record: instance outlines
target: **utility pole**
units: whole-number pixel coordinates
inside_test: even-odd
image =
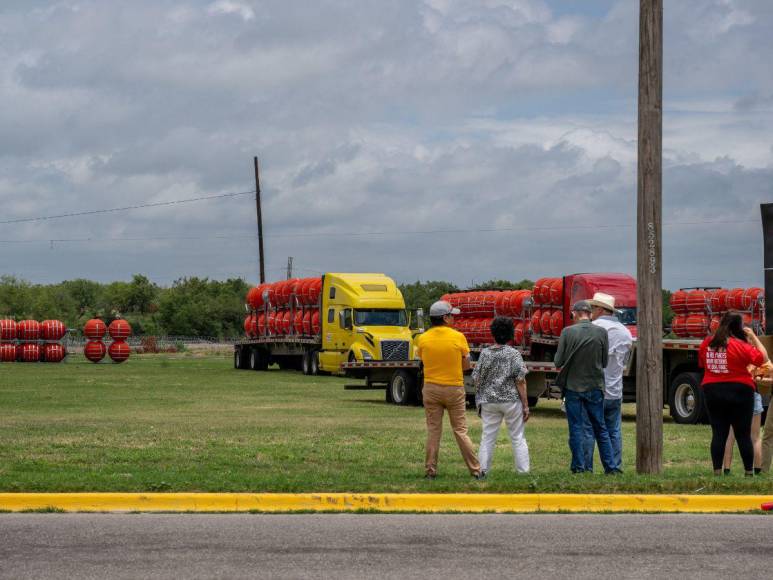
[[[287,278],[289,281],[292,277],[293,271],[293,257],[288,257],[287,268]]]
[[[255,183],[256,197],[257,223],[259,248],[259,275],[261,284],[265,283],[264,249],[263,242],[262,212],[259,173],[259,168],[258,157],[254,156],[254,161]]]
[[[640,0],[638,130],[637,245],[638,329],[636,383],[636,472],[643,474],[659,474],[662,470],[663,428],[662,289],[662,136],[663,0]]]
[[[763,234],[764,262],[765,307],[765,318],[766,324],[763,330],[765,335],[769,335],[773,334],[773,203],[760,204],[762,220]]]

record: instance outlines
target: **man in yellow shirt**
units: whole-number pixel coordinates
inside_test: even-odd
[[[425,466],[427,479],[435,479],[437,472],[437,462],[442,430],[442,422],[444,410],[448,410],[449,419],[456,440],[468,469],[475,479],[480,478],[480,465],[467,432],[466,415],[466,398],[463,380],[463,371],[470,368],[470,351],[465,336],[452,328],[454,317],[461,312],[444,301],[438,301],[432,305],[429,312],[432,328],[418,337],[416,346],[418,355],[423,364],[424,382],[422,394],[428,433],[427,437]]]

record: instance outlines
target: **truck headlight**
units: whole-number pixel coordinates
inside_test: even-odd
[[[362,349],[360,349],[360,350],[363,360],[373,360],[373,357],[369,351]]]

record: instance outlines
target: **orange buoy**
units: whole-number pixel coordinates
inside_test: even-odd
[[[677,335],[677,337],[684,338],[688,337],[687,327],[686,325],[687,317],[682,315],[676,315],[672,321],[671,326],[673,333]]]
[[[312,314],[311,321],[311,328],[314,335],[318,335],[321,329],[320,324],[320,315],[319,310],[314,310]]]
[[[17,355],[16,345],[9,343],[2,343],[0,346],[0,362],[15,362]]]
[[[742,309],[757,312],[760,310],[761,300],[764,296],[764,290],[761,288],[754,287],[746,289],[742,295],[741,302]]]
[[[678,290],[672,294],[670,298],[670,306],[674,313],[679,314],[687,314],[687,292],[683,290]]]
[[[5,341],[11,341],[16,340],[17,336],[17,325],[15,321],[11,319],[4,319],[0,321],[0,340]]]
[[[117,340],[112,343],[108,349],[108,353],[113,362],[119,364],[126,361],[130,355],[130,348],[128,344],[125,340]]]
[[[541,323],[542,313],[541,309],[536,309],[533,313],[531,319],[531,329],[533,334],[541,334]]]
[[[746,289],[740,288],[734,288],[729,291],[726,302],[728,310],[741,310],[743,307],[743,295]]]
[[[687,294],[686,303],[688,313],[695,313],[697,314],[706,313],[709,295],[707,291],[698,289],[696,290],[692,290]]]
[[[38,322],[34,320],[24,320],[16,324],[17,338],[21,341],[35,341],[40,339],[40,326]]]
[[[524,335],[524,330],[525,322],[518,322],[515,326],[514,340],[517,345],[523,345],[525,336]]]
[[[559,337],[564,327],[564,323],[563,312],[560,310],[555,310],[552,315],[550,321],[551,334],[555,337]]]
[[[707,337],[709,325],[709,320],[707,316],[700,314],[691,314],[686,319],[686,331],[688,336],[695,338],[702,338]]]
[[[46,320],[40,323],[41,339],[49,341],[58,341],[62,339],[66,332],[65,324],[58,320]]]
[[[543,336],[552,336],[551,327],[552,310],[544,310],[541,316],[540,325],[541,331]]]
[[[95,318],[87,321],[84,327],[83,334],[88,338],[92,340],[98,340],[102,339],[107,331],[107,327],[103,321]]]
[[[563,301],[563,278],[555,278],[552,282],[550,286],[550,303],[554,305],[561,306]]]
[[[545,282],[545,278],[540,278],[535,281],[533,288],[532,293],[534,304],[539,304],[540,306],[543,302],[542,297],[542,286]]]
[[[712,312],[717,314],[725,312],[727,309],[727,304],[728,290],[719,288],[710,292],[709,297],[709,302]]]
[[[293,326],[295,334],[299,335],[303,335],[303,320],[304,312],[301,310],[297,310],[294,315]]]
[[[107,350],[104,343],[98,340],[89,340],[84,347],[84,356],[90,361],[96,363],[100,362],[106,354]]]
[[[303,334],[308,336],[312,334],[311,324],[312,310],[308,310],[303,314],[302,328]]]
[[[31,343],[23,343],[18,346],[18,357],[20,361],[29,363],[34,362],[40,362],[40,348],[38,344],[29,342]]]
[[[116,340],[123,340],[129,337],[132,333],[131,325],[125,319],[115,319],[109,324],[108,330],[110,337]]]
[[[43,361],[51,363],[57,363],[61,362],[64,358],[66,353],[63,345],[56,343],[48,343],[43,346]]]
[[[264,336],[266,333],[266,317],[265,313],[261,313],[257,318],[257,328],[258,336]]]

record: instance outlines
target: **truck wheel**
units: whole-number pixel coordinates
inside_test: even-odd
[[[234,365],[236,369],[244,370],[248,368],[249,361],[246,354],[242,348],[235,349],[234,358]]]
[[[319,361],[319,356],[318,351],[311,352],[309,357],[310,361],[310,375],[316,376],[320,374]]]
[[[301,366],[302,374],[305,375],[311,375],[311,353],[307,351],[302,354]]]
[[[700,388],[701,377],[700,373],[690,372],[685,372],[677,375],[671,384],[669,391],[669,405],[670,413],[676,423],[685,424],[695,424],[704,421],[707,416],[703,393]]]
[[[416,379],[412,374],[404,370],[396,370],[390,379],[388,388],[391,392],[392,403],[403,406],[415,403],[417,395],[416,390]]]
[[[527,401],[530,408],[536,407],[539,401],[539,397],[527,397]]]
[[[256,371],[260,370],[260,354],[257,348],[251,348],[249,355],[249,369]]]

